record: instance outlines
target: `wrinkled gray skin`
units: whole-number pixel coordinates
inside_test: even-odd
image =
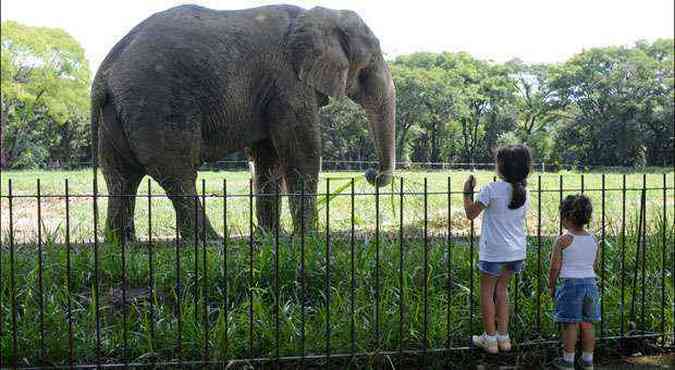
[[[364,108],[369,119],[369,129],[380,166],[367,177],[372,184],[382,186],[390,182],[395,163],[394,133],[395,93],[393,82],[376,38],[355,12],[332,10],[318,7],[307,10],[292,6],[270,6],[234,11],[217,11],[187,4],[152,15],[134,28],[111,50],[96,74],[92,89],[92,128],[95,151],[110,193],[106,225],[107,237],[134,239],[134,198],[113,195],[135,194],[143,176],[147,174],[157,181],[171,199],[177,215],[181,237],[186,238],[205,223],[209,239],[217,235],[207,220],[203,220],[201,203],[186,195],[196,195],[197,168],[204,162],[220,160],[226,153],[247,150],[255,163],[256,194],[274,194],[278,189],[300,194],[303,184],[306,193],[316,193],[321,148],[317,109],[328,103],[328,96],[347,96]],[[310,229],[316,217],[315,196],[310,196],[302,207],[297,196],[289,199],[296,233],[302,223]],[[265,231],[275,227],[275,198],[256,195],[258,224]]]

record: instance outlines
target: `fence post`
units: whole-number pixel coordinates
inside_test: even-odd
[[[447,350],[449,351],[452,346],[452,340],[450,327],[451,319],[451,308],[452,286],[452,210],[451,193],[452,195],[451,186],[451,177],[448,177],[447,182],[447,212],[448,216],[447,233],[447,275],[448,273],[447,282],[447,294],[448,298],[446,310],[446,331]]]
[[[663,185],[662,194],[662,246],[661,291],[661,324],[662,344],[666,344],[665,335],[665,307],[666,303],[665,301],[666,291],[665,280],[666,272],[665,274],[666,266],[666,237],[667,219],[666,202],[667,196],[666,192],[667,184],[666,173],[664,172],[662,176]]]
[[[380,346],[380,248],[380,226],[379,187],[375,185],[375,198],[376,214],[375,219],[376,219],[375,242],[375,256],[376,260],[375,267],[375,334],[376,352],[379,352]]]
[[[199,248],[199,209],[198,205],[199,199],[198,192],[195,187],[195,193],[191,197],[193,202],[194,218],[195,222],[193,226],[192,234],[193,248],[193,289],[193,304],[194,324],[198,329],[199,317],[199,304],[198,300],[199,290]]]
[[[470,272],[469,279],[470,277],[469,288],[469,311],[470,315],[469,320],[469,333],[473,333],[474,309],[474,248],[475,224],[473,218],[470,222],[470,255],[469,260]],[[474,195],[473,188],[469,194],[473,201]],[[464,193],[462,197],[464,197],[468,194]]]
[[[253,358],[254,353],[253,348],[254,326],[253,293],[254,295],[253,286],[253,271],[254,249],[254,238],[253,209],[253,176],[249,180],[249,260],[248,283],[248,291],[249,305],[248,309],[249,327],[249,357]]]
[[[350,221],[351,225],[350,230],[350,254],[351,270],[350,268],[351,276],[351,287],[350,306],[351,310],[350,314],[351,324],[351,352],[352,362],[353,362],[356,350],[355,323],[355,288],[356,284],[355,277],[355,208],[355,179],[352,177],[350,186],[351,190],[350,199],[350,211],[351,217]]]
[[[604,337],[605,327],[605,315],[604,294],[606,278],[605,275],[605,247],[606,235],[605,224],[606,220],[605,215],[606,214],[605,209],[605,172],[601,176],[601,239],[602,241],[600,246],[601,262],[600,272],[601,276],[600,297],[600,311],[601,315],[600,330],[600,337]]]
[[[147,185],[148,217],[148,257],[149,279],[150,315],[150,335],[151,347],[153,351],[155,350],[154,346],[155,340],[155,327],[154,304],[154,270],[153,251],[152,228],[152,195],[151,180],[148,178]]]
[[[70,236],[70,193],[68,187],[68,179],[65,179],[65,190],[66,212],[66,293],[68,296],[67,304],[68,314],[68,361],[71,368],[75,367],[75,354],[73,334],[73,322],[72,283],[71,262],[70,257],[71,253]]]
[[[123,361],[126,370],[129,364],[128,353],[128,322],[127,299],[127,272],[126,249],[126,243],[127,239],[126,232],[126,228],[122,229],[121,246],[122,291],[122,314],[123,336],[123,346],[122,353]],[[131,196],[127,194],[122,194],[120,197]],[[128,217],[134,217],[132,215]]]
[[[647,185],[646,182],[646,174],[643,174],[642,205],[641,209],[643,214],[642,244],[642,262],[641,271],[642,275],[641,286],[641,308],[640,323],[639,328],[644,330],[644,321],[646,298],[645,294],[646,292],[646,262],[647,254],[646,256],[647,240],[646,242],[647,234],[647,213],[646,211],[648,204],[646,200]]]
[[[14,239],[13,204],[12,183],[12,179],[8,179],[8,197],[9,219],[9,236],[10,258],[10,292],[12,323],[12,354],[13,352],[12,360],[13,368],[17,367],[18,348],[17,333],[17,317],[16,297],[15,274],[15,258]]]
[[[275,331],[275,349],[274,368],[279,369],[280,343],[280,320],[279,316],[280,306],[279,269],[279,241],[280,217],[280,201],[279,186],[275,186],[274,223],[274,246],[273,250],[274,258],[274,309]]]
[[[175,282],[176,298],[177,303],[175,309],[175,313],[177,322],[176,333],[176,341],[175,356],[179,365],[182,365],[182,312],[181,308],[182,302],[181,282],[180,278],[181,274],[180,248],[179,225],[179,221],[176,214],[175,221],[175,258],[176,278]]]
[[[306,352],[305,347],[306,335],[305,330],[306,322],[306,282],[305,259],[305,182],[304,177],[301,178],[300,211],[300,217],[301,221],[300,230],[301,267],[300,265],[301,273],[301,369],[305,370],[305,360]],[[353,282],[352,285],[352,303],[354,295],[353,290]],[[352,318],[354,310],[353,303],[352,305]]]
[[[536,300],[537,304],[536,315],[536,329],[537,335],[541,335],[541,303],[542,281],[542,263],[541,250],[542,246],[541,225],[541,206],[542,198],[541,175],[538,175],[538,181],[537,196],[538,200],[537,209],[537,291]]]
[[[204,338],[203,358],[204,362],[208,362],[209,356],[209,334],[208,311],[208,286],[207,253],[207,236],[206,231],[207,227],[206,206],[206,180],[202,178],[202,220],[201,225],[202,247],[203,252],[202,257],[203,272],[202,283],[202,291],[201,293],[203,301],[203,321],[202,325]]]
[[[98,229],[98,225],[99,221],[98,216],[98,197],[99,199],[98,188],[96,161],[94,164],[92,185],[93,189],[93,225],[94,231],[93,235],[94,243],[94,292],[95,310],[96,332],[96,359],[97,369],[101,369],[101,338],[100,315],[99,290],[100,289],[99,282],[99,258]]]
[[[404,257],[404,192],[403,194],[404,186],[403,179],[401,176],[399,183],[400,190],[399,195],[400,208],[399,215],[399,364],[401,364],[403,360],[403,346],[404,324],[404,287],[403,283]]]
[[[331,252],[330,243],[330,178],[326,178],[326,233],[325,266],[326,270],[325,275],[325,290],[324,294],[326,298],[326,354],[326,361],[330,360],[331,350],[331,343],[330,300],[330,256]]]
[[[228,252],[229,236],[227,212],[227,180],[225,177],[223,180],[223,252],[223,285],[222,287],[223,291],[224,323],[224,332],[225,336],[224,341],[224,347],[223,351],[225,356],[225,361],[229,358],[228,354],[229,350],[229,327],[228,320],[229,316],[228,297]]]
[[[427,179],[425,176],[424,181],[424,263],[423,269],[424,283],[423,292],[424,296],[423,329],[423,350],[422,359],[423,367],[426,367],[426,356],[428,344],[428,324],[429,316],[428,293],[428,255],[429,251],[428,234],[428,190]]]
[[[40,336],[40,358],[43,363],[45,362],[46,353],[45,340],[44,313],[44,301],[43,278],[43,248],[41,228],[42,223],[41,206],[41,192],[40,179],[38,178],[36,183],[37,197],[37,226],[38,248],[38,297]]]
[[[626,214],[626,174],[624,173],[622,177],[622,213],[621,236],[621,294],[620,317],[620,334],[622,338],[625,333],[625,321],[624,317],[625,313],[625,246]]]

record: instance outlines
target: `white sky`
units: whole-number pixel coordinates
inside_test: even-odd
[[[527,62],[561,62],[585,48],[619,45],[629,45],[640,39],[673,38],[675,23],[674,0],[464,0],[415,0],[409,1],[379,0],[276,0],[113,0],[1,0],[0,5],[1,19],[18,21],[25,24],[63,28],[78,40],[84,47],[93,72],[114,44],[135,25],[155,12],[184,3],[195,3],[216,9],[238,9],[273,3],[288,3],[308,7],[319,5],[331,8],[351,9],[359,13],[380,40],[385,54],[390,57],[416,51],[467,51],[476,57],[501,62],[517,57]]]

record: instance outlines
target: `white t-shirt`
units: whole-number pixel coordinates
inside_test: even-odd
[[[493,262],[505,262],[522,260],[526,258],[526,242],[525,219],[529,203],[529,195],[526,191],[526,200],[523,206],[517,209],[509,209],[508,206],[511,200],[512,190],[512,184],[499,179],[482,187],[476,200],[485,206],[482,218],[479,257],[480,261]]]

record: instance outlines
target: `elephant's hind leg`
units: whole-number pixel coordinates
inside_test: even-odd
[[[182,175],[150,174],[160,185],[165,191],[167,195],[172,202],[176,215],[181,238],[184,240],[190,240],[195,238],[202,239],[202,233],[206,233],[206,240],[217,240],[220,238],[205,216],[203,206],[199,200],[199,196],[196,191],[195,180],[196,182],[196,171],[195,173]]]
[[[106,240],[114,241],[118,242],[136,240],[135,230],[134,217],[136,196],[138,187],[144,175],[142,172],[138,172],[116,168],[104,167],[103,171],[107,186],[109,195],[107,211],[106,234]]]

